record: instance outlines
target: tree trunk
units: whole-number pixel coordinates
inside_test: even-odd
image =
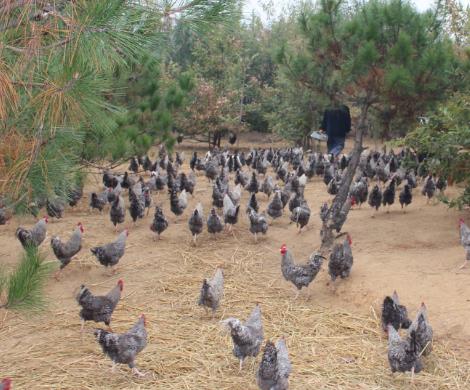
[[[349,194],[351,184],[360,161],[360,158],[363,151],[363,136],[366,128],[367,114],[369,108],[369,104],[364,104],[361,108],[361,112],[355,136],[355,143],[350,162],[343,177],[338,193],[334,199],[332,204],[328,211],[327,217],[322,229],[323,235],[320,250],[321,255],[326,257],[333,247],[335,239],[333,224],[333,219],[336,219],[347,199]]]

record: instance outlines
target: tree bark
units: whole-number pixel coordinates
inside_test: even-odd
[[[348,197],[352,181],[355,175],[356,170],[359,164],[361,155],[364,149],[363,144],[363,136],[366,128],[367,114],[369,108],[369,104],[364,104],[361,108],[361,112],[355,136],[355,143],[350,162],[343,177],[338,193],[334,199],[332,204],[328,211],[328,213],[322,229],[323,235],[320,250],[321,255],[326,257],[333,247],[335,239],[333,224],[333,220],[337,217],[346,201]]]

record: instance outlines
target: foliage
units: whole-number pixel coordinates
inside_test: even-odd
[[[50,273],[51,269],[50,264],[44,263],[44,257],[36,247],[28,247],[25,251],[20,262],[15,269],[8,275],[1,269],[0,278],[0,297],[4,297],[4,302],[0,307],[4,307],[10,309],[18,309],[39,310],[43,308],[45,304],[43,289],[46,280]]]
[[[57,0],[53,2],[8,0],[0,5],[0,85],[2,92],[0,99],[0,117],[2,121],[0,128],[0,193],[12,207],[17,205],[24,209],[29,202],[41,196],[59,192],[66,195],[75,184],[75,179],[82,166],[98,160],[127,158],[129,153],[142,152],[159,138],[168,139],[168,112],[178,105],[178,90],[171,92],[171,88],[158,92],[165,104],[150,112],[142,110],[143,115],[152,117],[151,128],[145,127],[136,117],[137,108],[131,104],[127,108],[120,99],[128,86],[118,83],[120,76],[138,68],[142,58],[147,58],[143,72],[147,78],[152,76],[146,72],[152,61],[161,60],[166,53],[166,39],[176,20],[196,33],[211,29],[214,23],[222,23],[231,16],[231,11],[236,0],[217,0],[136,2],[132,0]],[[145,95],[140,109],[148,105],[154,108],[157,97],[155,93]],[[175,77],[180,88],[182,75]],[[156,72],[153,76],[157,83],[160,73]]]
[[[447,177],[451,183],[461,183],[464,187],[463,193],[456,199],[444,198],[445,203],[452,207],[470,206],[470,98],[468,94],[456,94],[445,104],[429,117],[429,121],[421,125],[402,140],[403,144],[426,156],[434,173]]]

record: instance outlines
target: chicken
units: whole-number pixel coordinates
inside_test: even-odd
[[[303,195],[301,195],[297,193],[295,193],[291,198],[289,201],[289,206],[288,204],[289,210],[292,213],[295,208],[300,206],[302,203],[304,199],[303,200]]]
[[[233,355],[238,358],[240,362],[240,371],[242,368],[245,358],[250,356],[255,357],[259,354],[264,337],[263,330],[261,311],[259,303],[253,310],[248,319],[243,324],[238,318],[229,318],[221,322],[230,330],[233,346]]]
[[[144,208],[148,209],[147,210],[146,216],[147,214],[147,217],[150,211],[150,208],[152,204],[152,200],[150,188],[147,186],[146,185],[143,189],[143,192]]]
[[[394,203],[395,199],[395,192],[396,180],[394,176],[390,181],[388,185],[383,192],[382,201],[383,206],[387,206],[387,213],[389,212],[390,206]]]
[[[408,329],[411,324],[411,322],[408,317],[408,313],[406,308],[404,305],[400,305],[398,296],[396,291],[394,291],[391,297],[387,295],[384,299],[382,307],[382,312],[381,317],[383,330],[386,331],[389,324],[391,324],[397,331],[401,328]]]
[[[382,192],[377,184],[373,187],[373,188],[369,195],[368,202],[371,207],[375,208],[375,211],[379,211],[378,210],[382,203]]]
[[[280,338],[275,346],[273,342],[268,341],[265,346],[261,362],[257,374],[257,384],[261,390],[288,390],[289,386],[288,378],[291,372],[291,363],[289,359],[287,347],[284,338]]]
[[[415,331],[411,332],[411,335],[405,339],[401,339],[399,334],[391,324],[387,324],[388,338],[388,357],[389,363],[392,373],[397,372],[404,372],[411,371],[413,377],[414,373],[419,373],[422,369],[422,364],[419,356],[419,352],[416,340],[416,335]]]
[[[83,188],[80,186],[76,185],[69,190],[67,198],[68,198],[68,202],[71,207],[75,207],[76,206],[83,195]]]
[[[210,214],[207,220],[207,227],[208,233],[213,234],[215,237],[215,234],[220,233],[223,229],[223,225],[222,220],[217,214],[215,208],[211,208]]]
[[[268,205],[267,209],[267,213],[271,218],[275,219],[281,217],[283,212],[283,205],[281,199],[281,193],[278,189],[278,191],[276,191],[272,200]]]
[[[135,184],[135,180],[129,176],[128,172],[126,171],[123,176],[121,184],[122,188],[128,188],[126,189],[132,188]]]
[[[128,229],[126,229],[119,234],[116,240],[111,243],[107,244],[103,246],[94,247],[90,249],[91,251],[96,257],[101,264],[106,267],[112,267],[116,266],[124,254],[125,250],[126,242],[128,234]]]
[[[47,229],[48,217],[44,217],[36,223],[30,231],[19,226],[16,231],[16,236],[19,240],[24,248],[26,249],[31,246],[35,247],[39,247],[46,237]]]
[[[233,189],[228,191],[228,194],[234,205],[236,205],[240,204],[241,194],[242,190],[241,189],[241,185],[239,184],[237,184]]]
[[[130,164],[128,168],[131,171],[135,173],[137,173],[139,168],[139,164],[137,158],[133,157],[130,160]]]
[[[178,217],[178,216],[182,215],[187,206],[187,197],[186,190],[184,190],[177,196],[176,190],[172,190],[170,196],[170,208],[173,213]]]
[[[0,225],[5,225],[11,218],[12,217],[12,213],[4,207],[0,207]]]
[[[250,232],[254,235],[255,241],[256,243],[257,241],[257,235],[260,233],[264,235],[267,233],[268,228],[268,224],[264,215],[259,215],[254,209],[250,209],[248,213],[248,215],[250,222]]]
[[[465,268],[470,261],[470,229],[465,223],[463,219],[459,219],[460,238],[461,244],[463,247],[466,253],[466,260],[462,266],[459,268]]]
[[[215,184],[217,183],[213,184],[212,201],[212,205],[215,207],[219,208],[223,208],[223,204],[224,194],[219,188],[217,184]]]
[[[232,226],[238,222],[238,216],[240,205],[235,206],[228,195],[226,194],[223,201],[224,205],[224,212],[223,210],[224,216],[224,222],[226,226],[229,225],[229,230],[232,231]]]
[[[51,240],[51,246],[56,257],[60,262],[60,269],[56,272],[55,277],[58,281],[59,276],[61,272],[70,262],[73,256],[75,256],[81,249],[82,234],[84,233],[83,223],[79,222],[76,228],[67,242],[62,242],[58,236],[53,236]]]
[[[353,184],[351,190],[350,195],[354,197],[356,199],[356,203],[358,204],[360,209],[362,203],[366,203],[368,196],[368,186],[367,177],[361,177],[360,179]]]
[[[62,198],[57,197],[52,199],[47,199],[46,204],[46,210],[49,217],[58,219],[62,218],[64,210],[65,210],[65,202]]]
[[[117,225],[124,222],[125,218],[125,208],[124,199],[120,196],[118,196],[112,204],[110,210],[110,218],[115,228],[115,233],[117,230]]]
[[[100,329],[95,329],[94,334],[103,351],[113,362],[113,371],[116,364],[126,364],[132,369],[132,373],[136,374],[139,376],[145,376],[135,367],[135,360],[137,356],[147,345],[147,336],[145,315],[143,313],[136,323],[128,332],[121,334],[113,333]]]
[[[154,218],[152,223],[150,226],[150,230],[155,233],[156,233],[159,240],[160,240],[160,236],[162,232],[166,230],[168,226],[168,221],[165,216],[164,217],[163,211],[160,207],[156,206],[155,211]]]
[[[211,309],[213,315],[218,308],[223,295],[224,283],[224,279],[223,272],[221,268],[217,268],[217,269],[212,279],[204,279],[201,289],[198,304],[199,306],[203,306],[207,313],[207,308]]]
[[[251,193],[251,194],[247,208],[246,212],[249,213],[250,210],[254,210],[256,212],[260,211],[259,210],[259,208],[255,193]]]
[[[110,327],[111,317],[117,305],[120,300],[124,285],[124,282],[120,279],[115,287],[113,287],[105,296],[94,296],[86,286],[81,285],[79,293],[77,294],[76,299],[81,308],[79,315],[81,319],[81,331],[83,331],[85,321],[103,322],[106,326]]]
[[[248,185],[245,188],[248,192],[253,193],[258,193],[259,189],[259,184],[255,172],[252,172],[252,176],[250,181]]]
[[[195,168],[198,160],[197,152],[194,152],[192,158],[190,160],[190,168],[193,172]]]
[[[201,203],[198,203],[193,213],[189,219],[188,224],[190,230],[192,234],[193,239],[193,243],[196,244],[197,236],[202,233],[203,229],[203,211]]]
[[[185,173],[180,173],[180,186],[181,190],[185,190],[192,195],[194,194],[194,190],[196,185],[196,178],[193,172],[191,172],[187,177]]]
[[[300,290],[304,287],[308,287],[309,285],[314,279],[320,270],[323,263],[324,257],[317,253],[316,252],[312,253],[306,265],[296,265],[291,254],[288,250],[285,244],[281,247],[280,251],[282,259],[281,264],[281,269],[284,279],[293,283],[297,289],[295,299],[298,297]]]
[[[300,206],[297,207],[293,209],[292,213],[290,218],[292,222],[296,223],[296,226],[299,227],[299,234],[302,230],[302,228],[308,224],[311,212],[309,207],[306,201],[303,201]]]
[[[267,198],[269,199],[271,195],[274,190],[274,184],[273,180],[271,176],[266,176],[263,182],[262,182],[260,190],[269,197]]]
[[[427,197],[427,203],[429,203],[429,200],[434,196],[436,189],[436,184],[434,178],[430,174],[426,179],[424,185],[422,189],[422,195]]]
[[[10,390],[11,388],[11,382],[12,382],[10,378],[4,378],[0,383],[0,390]]]
[[[328,215],[329,207],[327,203],[325,202],[324,202],[320,209],[320,218],[323,223],[325,223]]]
[[[448,183],[446,179],[444,177],[440,176],[439,176],[436,181],[435,179],[436,187],[439,191],[442,195],[447,187]]]
[[[118,183],[116,187],[112,188],[108,188],[107,197],[107,199],[108,203],[112,204],[116,199],[116,198],[120,196],[122,191],[122,188],[120,183]]]
[[[240,184],[241,184],[242,187],[246,187],[246,186],[248,182],[248,178],[246,174],[239,170],[237,170],[236,173],[234,181],[235,185]]]
[[[346,239],[341,243],[335,244],[330,255],[329,265],[328,263],[329,274],[333,283],[337,277],[341,277],[343,279],[349,276],[353,263],[353,257],[351,247],[352,242],[351,238],[348,233]]]
[[[334,178],[332,179],[331,179],[327,186],[327,193],[331,195],[337,195],[338,193],[339,188],[339,184],[337,180]]]
[[[412,332],[415,332],[415,339],[417,346],[419,355],[427,356],[432,350],[433,330],[431,326],[428,321],[427,313],[427,309],[423,301],[418,311],[417,315],[415,319],[411,324],[408,330],[408,334],[411,339]]]
[[[108,203],[107,197],[107,193],[105,190],[105,192],[98,194],[95,192],[91,193],[90,204],[89,203],[90,208],[90,212],[93,209],[98,209],[101,213],[104,208],[107,203]]]
[[[205,174],[209,181],[215,180],[217,176],[218,172],[217,171],[217,166],[215,162],[213,161],[209,161],[206,163],[205,170]]]
[[[407,207],[412,201],[412,194],[411,187],[408,183],[406,184],[405,184],[402,190],[399,195],[399,201],[401,205],[402,210],[404,206]]]

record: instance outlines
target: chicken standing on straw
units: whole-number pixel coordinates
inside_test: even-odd
[[[164,217],[163,211],[160,207],[156,206],[155,211],[154,218],[152,223],[150,226],[150,230],[155,233],[156,233],[158,241],[159,240],[161,239],[160,234],[168,228],[168,221],[165,216]],[[154,235],[154,240],[156,240],[155,236]]]
[[[238,318],[229,318],[221,322],[223,323],[230,331],[234,347],[233,348],[233,355],[238,358],[240,362],[240,371],[242,368],[245,358],[250,356],[255,357],[259,354],[264,337],[263,330],[261,311],[259,304],[258,303],[244,324]]]
[[[212,317],[219,306],[223,295],[224,281],[223,272],[221,268],[218,268],[215,273],[212,279],[204,279],[203,284],[201,288],[199,301],[198,304],[199,306],[203,306],[207,313],[209,307],[212,311]]]
[[[147,345],[147,336],[145,316],[143,313],[136,323],[128,332],[121,334],[114,333],[99,329],[95,329],[94,334],[104,353],[112,360],[113,364],[112,371],[114,371],[116,364],[126,364],[131,368],[133,373],[139,376],[146,376],[138,370],[135,364],[135,360],[137,356]]]
[[[400,305],[398,295],[395,290],[390,298],[390,296],[386,296],[383,302],[381,319],[382,321],[382,326],[384,331],[387,331],[387,327],[390,323],[397,331],[401,328],[408,329],[411,324],[411,322],[408,317],[407,309],[404,305]]]
[[[188,224],[190,230],[192,235],[193,240],[193,244],[196,245],[197,240],[197,236],[202,233],[203,229],[203,213],[202,204],[198,203],[193,213],[189,219]]]
[[[83,223],[79,222],[76,228],[67,242],[62,242],[58,236],[53,236],[51,240],[51,246],[55,255],[60,262],[60,266],[59,270],[54,274],[57,281],[62,271],[71,261],[71,260],[81,249],[82,234],[84,233]]]
[[[223,210],[224,216],[224,220],[225,226],[229,225],[229,231],[232,232],[232,226],[238,222],[238,217],[240,205],[235,206],[230,198],[226,193],[223,200],[224,206],[224,212]]]
[[[289,380],[288,380],[291,370],[291,363],[289,359],[287,347],[284,338],[282,338],[275,344],[270,341],[267,342],[265,346],[261,362],[257,374],[257,384],[261,390],[288,390],[289,384]]]
[[[402,339],[397,331],[390,323],[387,327],[388,335],[388,359],[392,373],[399,372],[404,372],[411,371],[413,381],[414,373],[419,373],[422,369],[422,364],[419,355],[420,352],[417,345],[416,338],[416,332],[412,331],[409,337]]]
[[[268,224],[266,219],[264,215],[260,214],[257,214],[256,210],[250,209],[248,213],[248,215],[250,223],[250,232],[254,235],[255,241],[256,243],[257,241],[257,235],[260,233],[264,235],[267,233],[268,228]]]
[[[223,225],[222,220],[217,214],[215,208],[211,208],[210,214],[207,220],[207,227],[208,233],[213,234],[214,236],[218,233],[222,232],[223,228]]]
[[[416,334],[416,340],[418,351],[421,354],[425,356],[429,354],[432,350],[433,330],[431,326],[428,321],[427,313],[427,309],[423,301],[418,311],[417,315],[415,319],[411,325],[408,330],[409,338],[414,330]]]
[[[77,302],[82,308],[79,314],[81,319],[81,331],[83,331],[85,321],[104,322],[110,329],[112,331],[110,327],[111,317],[115,308],[120,300],[122,291],[125,283],[120,279],[115,287],[114,287],[104,296],[94,296],[87,287],[81,284],[80,290],[76,297]]]

